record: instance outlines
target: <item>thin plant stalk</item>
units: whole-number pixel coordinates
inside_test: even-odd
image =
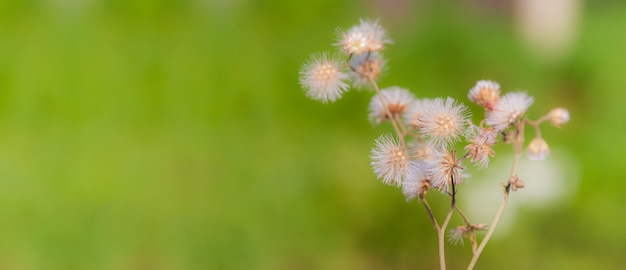
[[[502,216],[507,204],[511,185],[509,182],[504,188],[503,195],[503,199],[495,217],[490,226],[484,238],[481,242],[478,248],[475,252],[467,268],[469,270],[473,269],[477,261],[496,228],[499,221]],[[521,150],[524,140],[524,126],[527,121],[519,121],[516,126],[517,130],[517,135],[513,142],[513,146],[515,150],[515,154],[513,163],[509,177],[509,180],[516,175],[517,166],[519,159],[521,155]]]
[[[466,224],[466,225],[470,226],[471,224],[471,223],[466,215],[460,208],[456,203],[455,206],[454,206],[457,212],[463,219]]]
[[[440,268],[441,270],[445,270],[446,268],[445,253],[445,231],[450,221],[455,209],[453,205],[449,211],[440,229],[437,231],[438,235],[439,254],[440,264]]]
[[[474,253],[471,261],[467,268],[469,270],[473,269],[477,261],[494,231],[504,211],[508,201],[509,185],[505,188],[503,201],[502,202],[495,217],[484,238]]]

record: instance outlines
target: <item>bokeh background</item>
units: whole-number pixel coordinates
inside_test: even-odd
[[[526,171],[541,172],[531,188],[513,194],[511,200],[536,192],[544,194],[507,210],[504,217],[516,217],[498,230],[477,264],[479,269],[626,269],[626,175],[624,171],[626,143],[626,6],[622,0],[497,1],[493,0],[435,1],[388,0],[351,1],[141,0],[0,0],[0,269],[437,269],[436,236],[422,206],[415,202],[406,203],[400,191],[377,181],[369,166],[369,152],[375,138],[390,127],[373,127],[365,118],[371,91],[351,91],[334,104],[326,105],[307,99],[298,84],[298,69],[311,53],[334,50],[337,26],[346,29],[362,18],[379,18],[394,41],[385,53],[390,67],[379,84],[405,86],[421,97],[451,96],[464,101],[468,90],[479,78],[499,81],[504,90],[524,89],[537,100],[528,113],[534,119],[557,105],[569,108],[572,121],[559,130],[546,124],[542,130],[554,153],[545,163],[530,163]],[[501,146],[492,166],[467,180],[467,205],[479,210],[497,207],[500,182],[510,163],[510,149]],[[448,247],[449,269],[464,269],[472,255],[469,244]],[[484,197],[470,189],[488,185],[495,202],[469,204]],[[439,216],[447,204],[435,194],[429,194]],[[480,108],[470,104],[477,120],[481,115]]]

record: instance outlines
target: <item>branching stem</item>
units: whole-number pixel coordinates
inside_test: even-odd
[[[439,250],[440,264],[440,268],[441,270],[445,270],[446,268],[445,253],[445,232],[448,225],[454,212],[454,206],[452,206],[448,212],[444,221],[441,227],[438,231],[438,240]]]
[[[494,219],[491,224],[484,238],[481,242],[474,254],[471,261],[467,268],[469,270],[473,269],[477,261],[496,228],[499,221],[504,211],[507,204],[511,185],[509,182],[503,187],[503,199]],[[513,145],[515,152],[515,154],[512,167],[510,172],[509,179],[512,179],[516,174],[517,167],[519,159],[522,153],[521,151],[524,140],[524,125],[526,124],[526,120],[516,122],[516,127],[517,131],[515,139],[513,141]]]

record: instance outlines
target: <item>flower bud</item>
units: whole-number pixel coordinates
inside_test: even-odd
[[[568,122],[570,118],[568,110],[564,108],[557,108],[553,109],[549,112],[548,117],[549,120],[554,126],[559,127],[564,124]]]
[[[540,137],[535,137],[530,143],[528,147],[528,152],[530,160],[544,160],[549,154],[550,153],[548,143]]]
[[[471,101],[479,105],[484,107],[489,110],[492,110],[494,105],[499,101],[500,97],[500,88],[499,84],[492,81],[482,80],[477,82],[475,86],[469,91],[468,97]]]
[[[471,226],[472,230],[477,231],[486,231],[488,228],[489,227],[488,224],[471,224]]]
[[[517,191],[519,189],[524,188],[524,184],[521,180],[517,175],[514,175],[514,176],[510,178],[509,183],[510,187],[513,191]]]

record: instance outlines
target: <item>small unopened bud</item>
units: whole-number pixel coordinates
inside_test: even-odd
[[[548,115],[548,118],[552,125],[559,127],[564,124],[568,122],[570,118],[568,110],[564,108],[555,108],[550,111]]]
[[[488,228],[488,224],[471,224],[472,230],[477,231],[486,231]]]
[[[515,176],[511,177],[509,181],[510,188],[514,191],[518,191],[516,190],[519,189],[524,188],[524,184],[521,180],[516,174]]]
[[[545,140],[544,140],[540,137],[535,137],[530,143],[528,147],[528,152],[530,161],[531,160],[543,160],[548,156],[550,152],[549,147]]]

